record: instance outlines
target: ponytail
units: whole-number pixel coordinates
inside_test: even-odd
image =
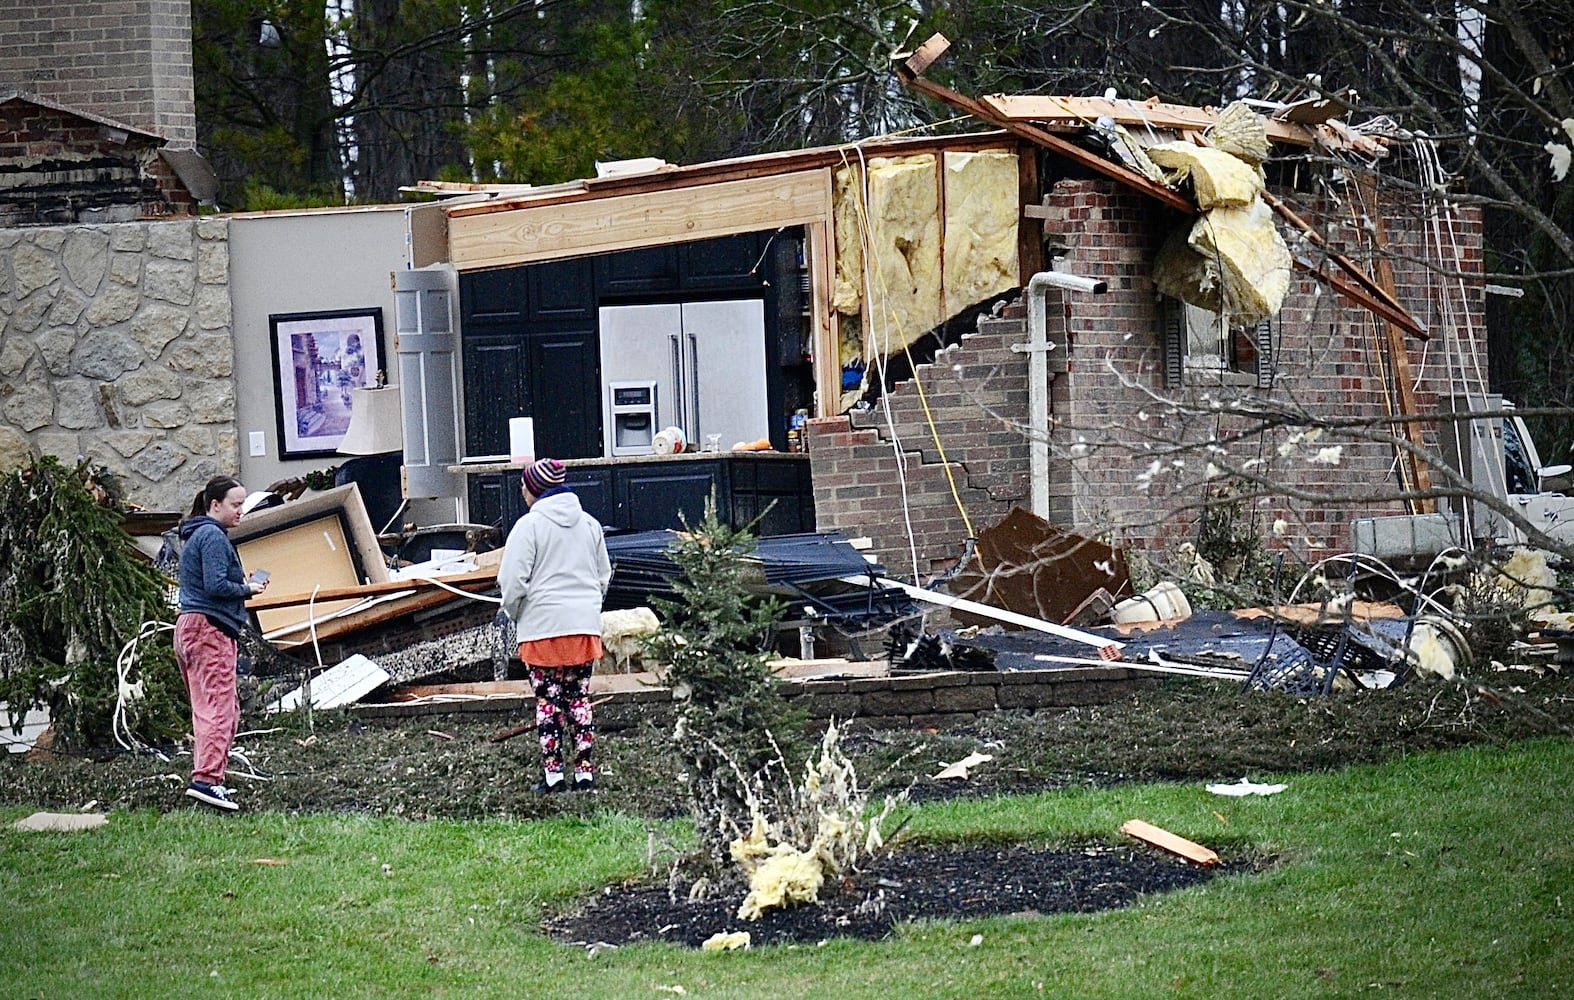
[[[242,485],[239,480],[231,476],[215,476],[207,482],[206,486],[195,495],[189,517],[196,517],[206,515],[212,503],[216,501],[222,501],[231,490]]]

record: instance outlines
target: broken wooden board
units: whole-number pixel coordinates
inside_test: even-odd
[[[1219,858],[1215,851],[1140,820],[1132,819],[1123,824],[1120,829],[1124,833],[1160,849],[1202,866],[1209,867],[1218,864]]]

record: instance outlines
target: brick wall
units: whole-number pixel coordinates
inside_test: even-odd
[[[191,214],[195,208],[194,198],[157,153],[158,140],[131,132],[121,142],[106,136],[99,123],[20,99],[0,102],[0,226],[93,222],[122,222],[140,218]]]
[[[1051,289],[1047,299],[1048,339],[1064,351],[1063,372],[1051,375],[1051,519],[1087,534],[1111,534],[1136,551],[1155,551],[1195,535],[1198,508],[1207,498],[1208,454],[1194,449],[1199,442],[1222,441],[1215,460],[1245,469],[1290,496],[1260,501],[1250,510],[1264,535],[1278,518],[1287,522],[1282,542],[1310,560],[1348,549],[1351,517],[1405,513],[1400,501],[1372,502],[1375,495],[1399,490],[1393,445],[1348,436],[1292,443],[1290,428],[1246,435],[1253,425],[1217,414],[1218,400],[1247,400],[1269,411],[1325,417],[1384,415],[1391,376],[1384,331],[1369,314],[1297,271],[1278,321],[1275,388],[1192,383],[1173,393],[1164,387],[1159,309],[1150,274],[1155,253],[1170,229],[1187,222],[1145,198],[1105,181],[1063,181],[1047,198],[1046,238],[1066,251],[1059,269],[1107,280],[1110,292],[1100,296]],[[981,331],[918,372],[975,532],[993,525],[1009,506],[1028,504],[1025,356],[1011,353],[1008,345],[1027,340],[1023,319],[986,319]],[[1399,299],[1431,327],[1432,344],[1408,343],[1418,413],[1433,412],[1439,394],[1482,389],[1485,378],[1481,232],[1477,217],[1458,218],[1444,231],[1423,219],[1418,206],[1393,201],[1383,213]],[[911,560],[894,455],[882,413],[811,420],[810,437],[818,524],[873,538],[876,552],[894,574],[908,575]],[[889,394],[922,574],[942,569],[966,535],[913,384],[906,382]],[[1348,208],[1291,196],[1300,213],[1369,273],[1374,269]],[[1445,291],[1432,268],[1440,257],[1458,268]],[[1316,461],[1323,447],[1340,446],[1338,464]],[[1426,442],[1436,443],[1435,427],[1426,426]]]
[[[17,89],[164,136],[173,148],[193,148],[196,140],[191,43],[191,5],[189,0],[0,0],[0,93]]]
[[[899,383],[873,411],[809,421],[809,446],[818,528],[871,537],[888,573],[912,579],[915,548],[922,580],[949,567],[961,553],[969,519],[975,531],[997,522],[1014,504],[1027,502],[1027,355],[1011,352],[1010,345],[1026,340],[1021,319],[986,318],[960,344],[940,352],[934,363],[918,366],[915,379]],[[886,404],[897,433],[893,436],[887,425]]]

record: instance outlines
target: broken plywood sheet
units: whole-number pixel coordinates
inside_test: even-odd
[[[1020,285],[1018,254],[1019,184],[1017,154],[1002,149],[973,152],[947,152],[943,155],[944,179],[943,287],[946,312],[953,313]]]
[[[941,225],[936,157],[930,154],[898,158],[873,158],[868,165],[867,226],[870,274],[866,275],[866,357],[895,354],[941,322]]]
[[[974,560],[951,581],[947,589],[961,597],[1021,614],[1059,623],[1065,623],[1084,601],[1102,589],[1116,598],[1132,592],[1124,555],[1104,543],[1065,531],[1020,507],[1014,508],[995,525],[980,532]],[[958,611],[957,617],[969,621],[983,621]]]

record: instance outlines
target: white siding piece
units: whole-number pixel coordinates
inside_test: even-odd
[[[311,680],[311,705],[317,709],[326,710],[353,704],[389,680],[391,674],[363,655],[355,654]],[[304,687],[287,693],[270,711],[288,711],[298,709],[301,705]]]

